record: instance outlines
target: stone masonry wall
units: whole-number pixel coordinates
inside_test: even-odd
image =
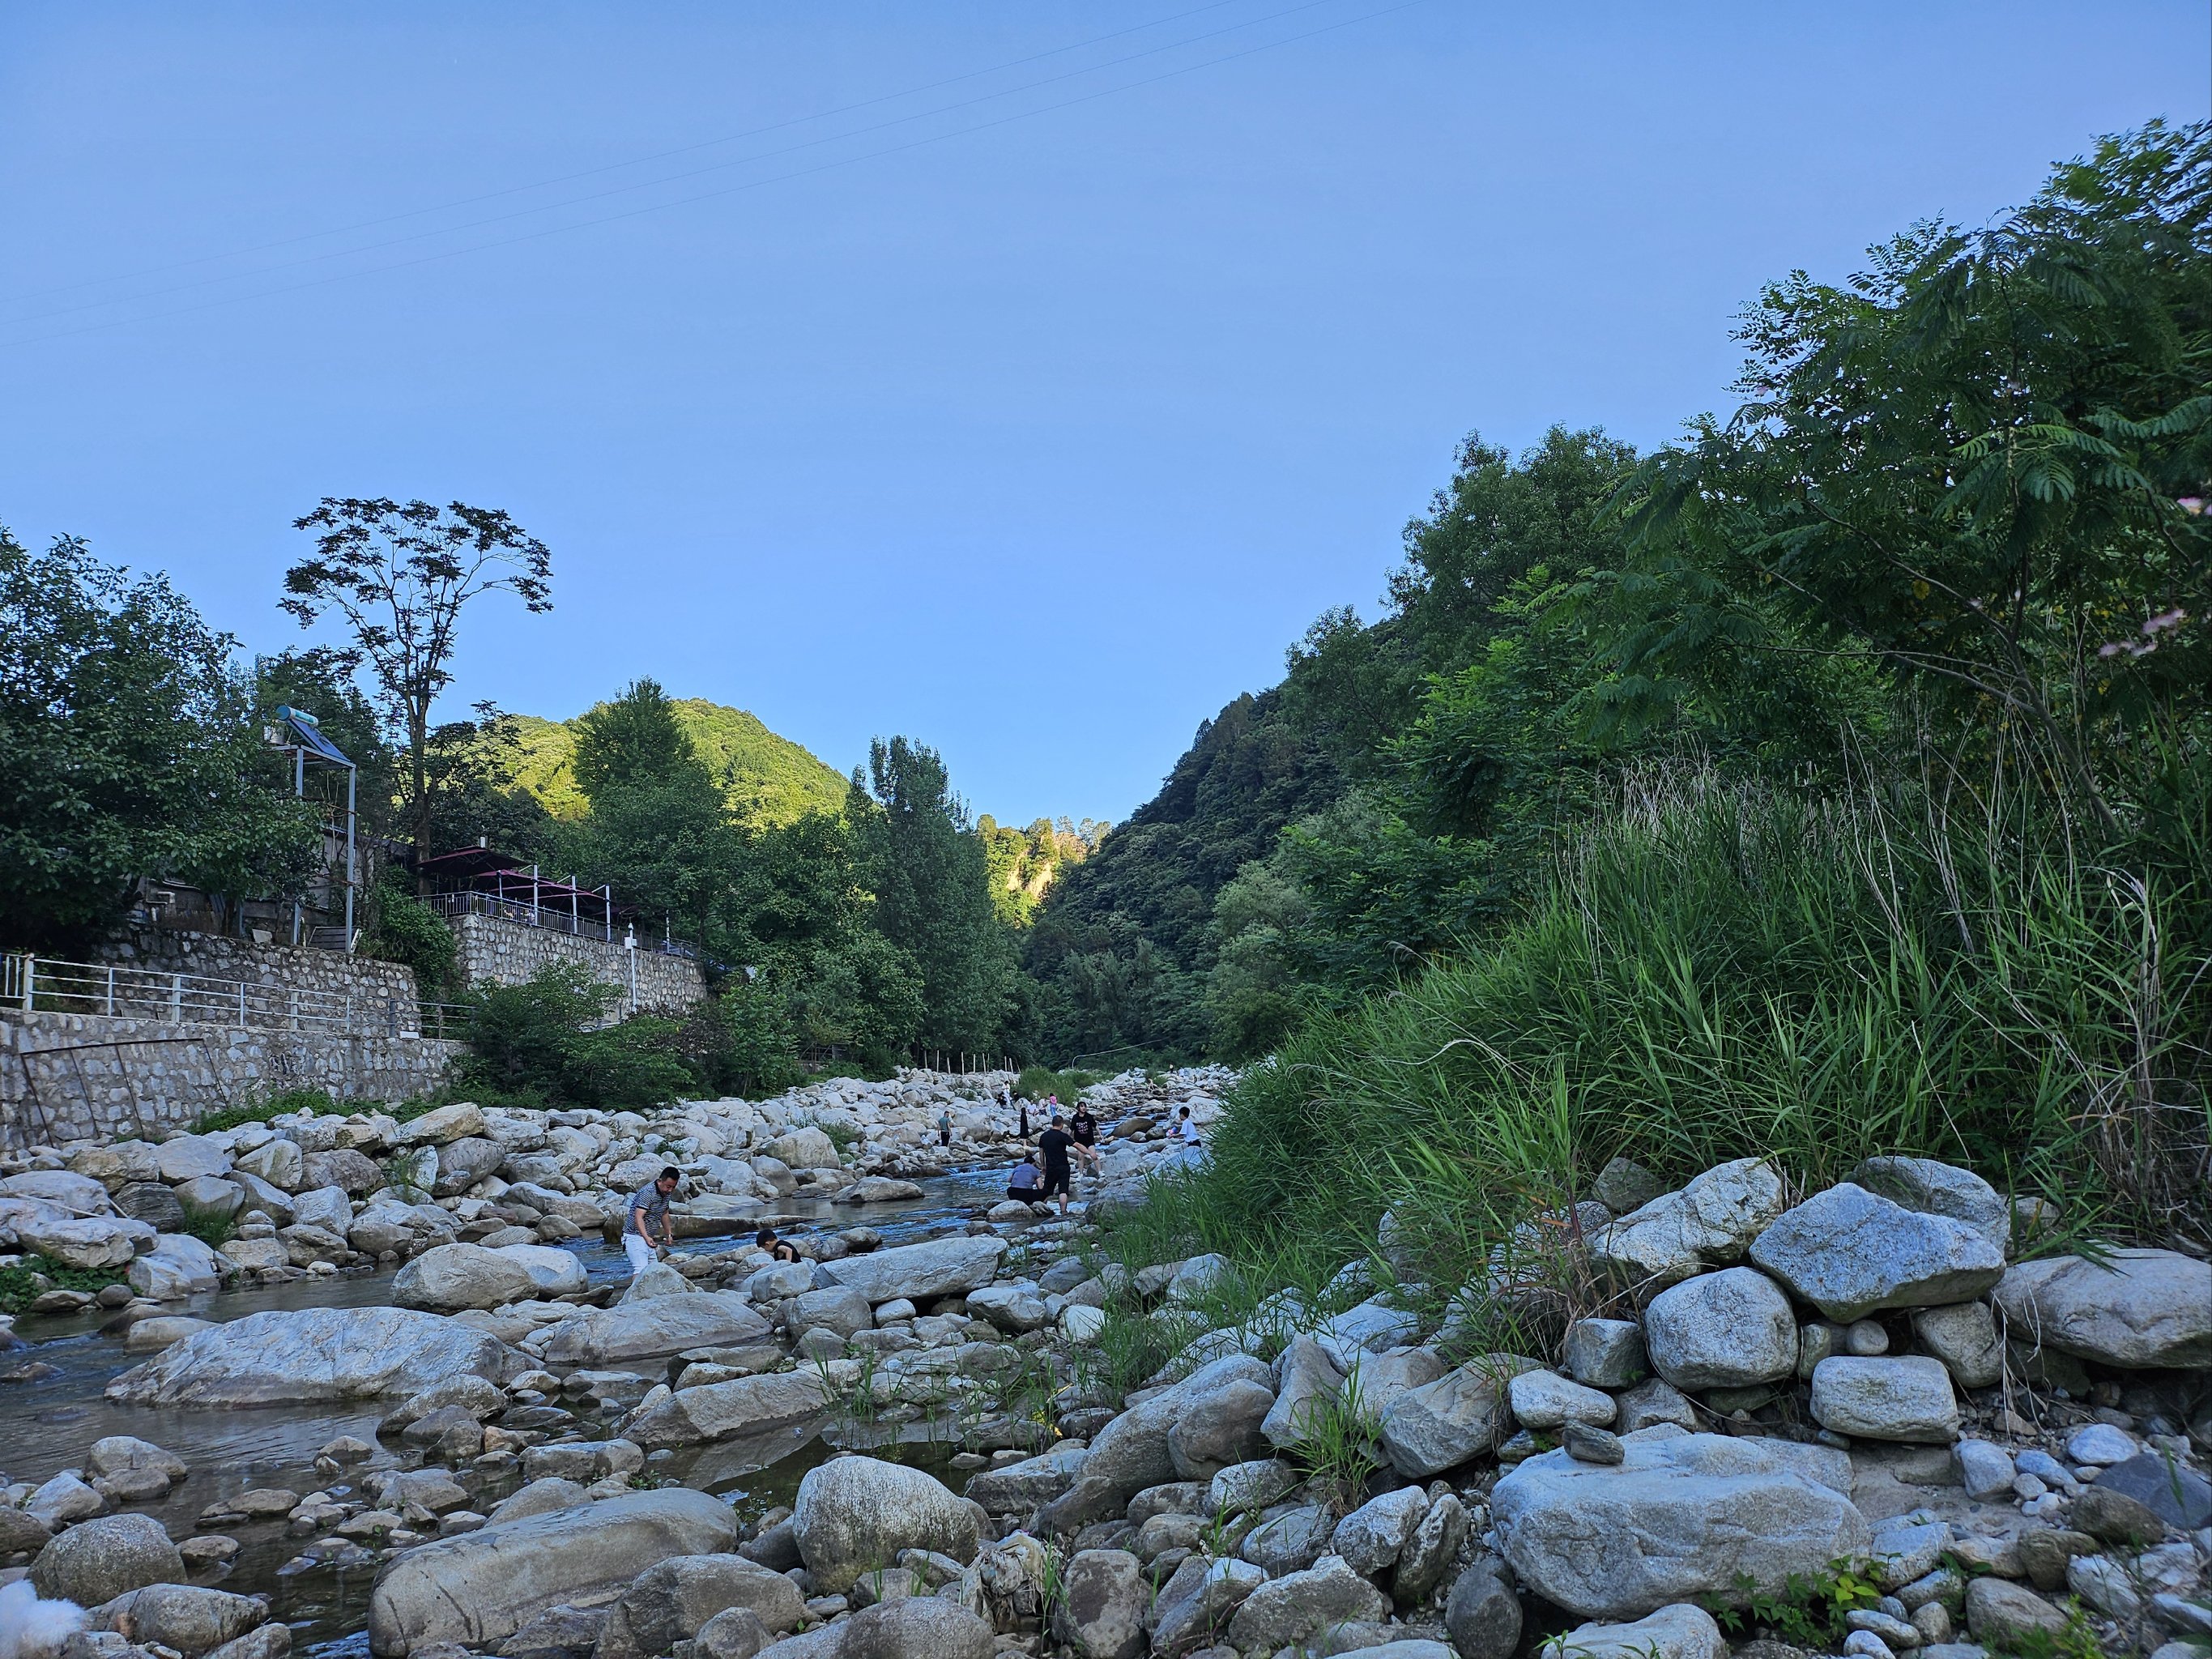
[[[526,982],[550,963],[566,962],[580,965],[595,979],[630,990],[634,957],[635,1005],[626,1000],[618,1011],[680,1014],[705,999],[705,986],[696,962],[647,949],[630,951],[619,943],[526,926],[498,918],[471,914],[453,920],[459,969],[466,984],[514,985]]]
[[[293,1087],[321,1087],[340,1100],[401,1101],[434,1089],[465,1044],[408,1036],[361,1036],[80,1014],[32,1012],[0,1008],[0,1147],[154,1134],[188,1123],[204,1112],[239,1104],[270,1091]]]
[[[307,993],[325,1009],[327,997],[345,1000],[363,1027],[391,1032],[416,1029],[417,990],[411,970],[399,964],[334,951],[275,945],[263,945],[227,936],[159,927],[133,927],[102,943],[91,956],[95,962],[156,974],[181,974],[246,983],[249,988],[246,1026],[285,1023],[285,994]],[[116,1012],[162,1018],[162,988],[132,975]]]

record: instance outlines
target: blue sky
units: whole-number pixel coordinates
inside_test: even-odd
[[[14,0],[0,18],[0,514],[27,542],[75,532],[109,559],[168,570],[216,624],[269,651],[299,637],[273,605],[280,573],[305,542],[289,523],[325,495],[395,495],[505,507],[555,550],[557,609],[537,618],[493,599],[468,619],[456,698],[565,717],[648,672],[672,691],[742,705],[842,769],[892,731],[935,743],[977,811],[1123,817],[1223,702],[1279,678],[1284,648],[1328,605],[1373,611],[1407,516],[1421,509],[1468,430],[1519,447],[1555,422],[1597,424],[1646,446],[1729,398],[1731,315],[1761,282],[1798,268],[1841,277],[1866,243],[1925,215],[1978,222],[2033,192],[2051,162],[2146,118],[2203,118],[2212,66],[2207,7],[2190,3],[1504,6],[1388,0],[1020,3],[85,5]]]

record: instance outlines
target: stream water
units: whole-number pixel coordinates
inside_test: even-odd
[[[60,1468],[82,1468],[94,1442],[108,1435],[136,1435],[175,1453],[191,1472],[163,1501],[130,1507],[159,1517],[176,1538],[191,1536],[198,1514],[216,1501],[258,1486],[348,1497],[364,1470],[395,1465],[390,1449],[327,1485],[312,1467],[319,1448],[343,1434],[375,1443],[374,1428],[392,1402],[199,1410],[112,1404],[103,1396],[107,1382],[144,1357],[126,1354],[119,1334],[103,1330],[113,1316],[97,1309],[86,1316],[19,1321],[15,1333],[27,1346],[9,1351],[10,1366],[32,1359],[52,1371],[33,1380],[0,1386],[0,1479],[43,1480]],[[367,1650],[362,1632],[371,1571],[278,1574],[307,1541],[279,1526],[233,1528],[242,1546],[223,1588],[268,1595],[314,1659],[342,1659]],[[921,1179],[922,1198],[860,1206],[789,1198],[744,1225],[771,1224],[790,1236],[872,1226],[888,1247],[960,1230],[978,1207],[1002,1198],[1003,1173],[995,1167]],[[707,1447],[655,1468],[753,1510],[790,1501],[803,1474],[829,1455],[817,1430],[811,1425],[756,1442]],[[222,1322],[269,1310],[388,1304],[391,1272],[305,1279],[264,1288],[219,1291],[163,1309]],[[571,1243],[595,1283],[627,1279],[629,1268],[620,1247],[590,1236]],[[900,1448],[902,1460],[935,1468],[954,1448],[928,1442]],[[476,1508],[485,1509],[519,1483],[512,1479],[477,1491]],[[707,1251],[728,1246],[712,1237],[680,1240],[679,1249]],[[635,1369],[657,1377],[660,1362],[641,1361]]]

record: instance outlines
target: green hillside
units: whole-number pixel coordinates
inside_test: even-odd
[[[810,811],[839,811],[845,799],[847,780],[806,750],[772,732],[751,714],[702,699],[674,699],[673,710],[700,757],[717,775],[726,779],[732,806],[753,810],[763,823],[792,823]],[[572,775],[576,721],[557,722],[526,714],[514,717],[521,747],[515,780],[559,819],[584,817],[587,805]]]

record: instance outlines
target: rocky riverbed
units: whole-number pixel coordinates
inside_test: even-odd
[[[347,1648],[365,1640],[372,1585],[401,1557],[559,1498],[709,1491],[725,1520],[786,1504],[833,1440],[894,1448],[903,1461],[951,1474],[962,1436],[999,1409],[999,1376],[1020,1369],[999,1328],[963,1310],[1023,1233],[1066,1228],[1004,1198],[1002,1181],[1019,1147],[1009,1078],[905,1074],[887,1085],[834,1080],[767,1103],[697,1102],[663,1114],[496,1112],[460,1103],[402,1121],[375,1112],[289,1118],[166,1140],[33,1148],[0,1164],[0,1266],[61,1264],[83,1289],[55,1285],[0,1330],[0,1585],[26,1580],[0,1607],[0,1643],[38,1588],[33,1626],[62,1600],[89,1611],[76,1644],[258,1659],[300,1640]],[[1135,1076],[1102,1089],[1127,1137],[1109,1155],[1123,1180],[1174,1150],[1135,1109],[1190,1104],[1210,1122],[1222,1073],[1151,1082]],[[677,1254],[635,1284],[612,1235],[630,1191],[671,1163],[684,1170]],[[690,1421],[649,1434],[650,1451],[617,1431],[679,1395]],[[797,1244],[800,1263],[774,1265],[750,1241],[767,1224]],[[702,1407],[713,1382],[745,1383]],[[593,1508],[595,1533],[624,1511]]]
[[[2041,1251],[2048,1217],[1942,1164],[1884,1158],[1802,1196],[1758,1159],[1718,1166],[1675,1191],[1618,1160],[1573,1213],[1534,1216],[1479,1281],[1443,1296],[1421,1285],[1391,1223],[1316,1296],[1279,1287],[1226,1315],[1220,1257],[1113,1266],[1094,1247],[1094,1222],[1198,1152],[1166,1134],[1181,1103],[1210,1125],[1226,1074],[1204,1072],[1100,1085],[1106,1164],[1071,1217],[994,1201],[1016,1127],[985,1079],[830,1085],[765,1105],[703,1102],[659,1115],[476,1112],[277,1123],[181,1149],[52,1148],[0,1182],[0,1204],[32,1202],[112,1226],[158,1202],[131,1187],[227,1181],[281,1249],[214,1263],[227,1289],[174,1291],[154,1256],[204,1265],[158,1228],[122,1261],[134,1289],[22,1320],[21,1413],[0,1512],[8,1594],[69,1659],[281,1659],[294,1642],[443,1659],[814,1659],[1062,1653],[1091,1659],[1387,1653],[1390,1659],[1511,1659],[1545,1646],[1606,1659],[1892,1659],[2133,1651],[2183,1659],[2212,1645],[2212,1265],[2176,1250]],[[632,1280],[602,1235],[608,1205],[667,1162],[693,1182],[685,1251]],[[805,1260],[781,1264],[714,1234],[772,1214],[800,1239]],[[350,1193],[325,1162],[356,1150],[384,1179]]]

